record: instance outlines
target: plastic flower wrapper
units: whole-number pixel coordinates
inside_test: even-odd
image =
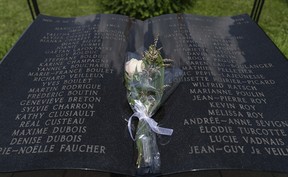
[[[125,85],[127,89],[127,99],[134,113],[130,118],[128,122],[128,127],[131,137],[136,143],[138,154],[136,165],[137,167],[137,174],[140,175],[155,173],[160,173],[160,169],[161,165],[160,156],[156,140],[156,135],[155,133],[163,135],[172,135],[173,130],[171,129],[159,127],[157,122],[152,117],[163,102],[171,93],[180,82],[181,70],[173,68],[173,60],[169,59],[163,59],[160,52],[161,49],[157,48],[157,38],[154,43],[155,44],[150,45],[148,50],[144,52],[143,56],[141,60],[134,58],[128,56],[128,60],[125,65]],[[134,139],[132,131],[132,121],[133,117],[139,119]]]

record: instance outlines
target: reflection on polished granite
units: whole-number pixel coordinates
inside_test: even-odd
[[[38,171],[19,172],[13,173],[0,173],[0,177],[131,177],[131,176],[116,174],[107,173],[101,172],[90,171],[80,170],[42,170]],[[275,173],[269,172],[251,171],[229,170],[209,170],[211,171],[206,171],[190,172],[161,176],[164,177],[288,177],[288,173]]]

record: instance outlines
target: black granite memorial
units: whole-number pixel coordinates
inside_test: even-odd
[[[141,21],[118,15],[96,15],[73,18],[62,18],[39,15],[2,61],[0,67],[0,172],[8,172],[51,169],[85,169],[129,175],[135,175],[136,148],[127,131],[127,120],[132,113],[127,101],[124,83],[124,64],[128,53],[141,54],[158,35],[162,55],[181,65],[184,74],[178,87],[161,107],[154,117],[161,126],[172,128],[174,132],[172,136],[157,136],[161,159],[161,174],[165,175],[182,172],[219,169],[256,170],[270,172],[288,172],[288,94],[287,90],[288,72],[288,64],[285,57],[260,28],[246,15],[227,17],[207,17],[191,15],[175,14],[151,18],[145,21]]]

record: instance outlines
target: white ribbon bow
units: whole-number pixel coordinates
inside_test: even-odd
[[[146,121],[152,130],[153,131],[158,134],[164,135],[171,136],[173,132],[173,129],[167,128],[165,128],[159,127],[157,122],[153,119],[148,116],[147,115],[145,106],[138,100],[136,100],[135,103],[134,107],[136,112],[129,118],[128,123],[128,129],[131,137],[135,142],[135,139],[132,134],[131,122],[134,117],[139,118],[137,119]]]

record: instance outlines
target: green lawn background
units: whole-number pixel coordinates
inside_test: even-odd
[[[29,9],[26,0],[0,0],[0,61],[15,43],[20,36],[32,21]],[[288,0],[266,0],[260,19],[259,24],[262,28],[288,59]],[[255,0],[195,0],[195,5],[191,8],[186,10],[185,13],[202,15],[213,16],[229,16],[246,13],[250,14],[254,1]],[[95,0],[38,0],[41,13],[48,15],[70,17],[101,13],[101,11]]]

